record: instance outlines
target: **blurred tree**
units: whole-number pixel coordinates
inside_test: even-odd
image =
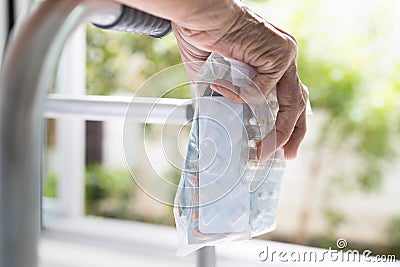
[[[364,9],[352,6],[352,3],[344,1],[335,2],[325,1],[307,0],[298,2],[288,1],[270,1],[270,7],[274,5],[291,7],[290,11],[286,12],[287,29],[297,37],[299,47],[298,64],[301,78],[309,87],[311,100],[314,110],[326,114],[325,123],[319,135],[319,141],[315,145],[315,150],[307,185],[308,191],[305,193],[298,240],[300,243],[309,244],[309,235],[308,226],[313,213],[311,197],[316,194],[315,189],[319,179],[323,177],[322,163],[327,157],[321,154],[321,147],[328,147],[330,151],[355,151],[357,164],[353,169],[347,170],[339,165],[340,158],[337,163],[337,175],[348,181],[353,180],[363,192],[377,192],[381,189],[384,166],[395,158],[396,149],[395,145],[399,135],[400,101],[400,69],[398,64],[400,57],[395,44],[387,41],[395,37],[395,23],[390,24],[396,15],[388,6],[383,6],[371,1],[366,1],[362,4],[369,7]],[[335,192],[335,186],[351,183],[346,183],[328,183],[326,203],[321,204],[325,209],[328,228],[327,234],[333,236],[340,223],[345,221],[344,215],[330,206],[343,192]],[[331,177],[332,182],[338,177]]]
[[[298,63],[301,79],[309,86],[311,102],[315,110],[326,113],[326,119],[319,136],[319,142],[315,144],[315,151],[321,151],[321,147],[327,147],[333,151],[354,150],[357,157],[357,164],[351,174],[337,165],[337,177],[331,177],[332,181],[339,181],[344,177],[355,182],[364,192],[378,192],[382,183],[382,171],[384,166],[394,158],[396,150],[393,145],[398,138],[400,129],[400,58],[395,28],[398,24],[398,16],[393,7],[397,5],[395,0],[387,0],[385,6],[370,0],[365,0],[361,6],[351,6],[361,2],[354,1],[304,0],[300,1],[262,0],[249,2],[253,8],[295,35],[299,45]],[[88,38],[87,83],[88,93],[106,95],[122,91],[134,91],[153,74],[167,67],[180,63],[179,53],[172,34],[160,41],[146,36],[104,31],[88,26]],[[316,182],[321,178],[323,155],[315,153],[308,183],[309,192],[305,195],[312,197]],[[344,216],[331,208],[328,199],[325,204],[327,219],[331,227],[346,220]],[[305,197],[304,202],[304,211],[301,224],[306,228],[310,217],[309,199]],[[190,97],[188,89],[182,89],[179,93],[166,96],[173,97]],[[335,185],[344,185],[340,181]]]
[[[168,67],[181,63],[178,49],[175,42],[173,35],[169,35],[161,40],[152,38],[144,35],[136,35],[127,33],[101,30],[89,25],[87,29],[87,94],[108,95],[120,91],[124,91],[131,92],[137,90],[144,81],[154,74]],[[186,96],[190,97],[189,92]]]
[[[130,205],[135,194],[136,186],[127,170],[108,170],[99,165],[91,165],[86,168],[85,208],[85,213],[88,215],[102,216],[106,217],[124,219],[134,219],[134,215],[131,211]]]
[[[57,196],[57,186],[58,182],[57,178],[57,174],[53,172],[49,172],[43,183],[43,194],[45,197],[52,198],[56,198]]]

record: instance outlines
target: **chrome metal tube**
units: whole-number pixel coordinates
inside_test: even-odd
[[[41,120],[47,93],[50,88],[57,60],[64,43],[71,32],[80,24],[91,19],[93,15],[115,8],[115,3],[95,0],[49,0],[41,2],[34,12],[19,27],[9,44],[0,76],[0,267],[37,267],[37,247],[39,233],[40,195],[40,174]],[[213,248],[203,248],[198,255],[198,266],[214,266],[215,253]]]
[[[37,245],[39,232],[40,196],[40,149],[41,119],[47,92],[50,88],[56,62],[65,41],[71,32],[82,22],[90,20],[91,16],[114,4],[106,1],[88,0],[70,0],[56,1],[48,0],[40,3],[36,9],[18,28],[9,44],[0,76],[0,243],[0,267],[30,267],[37,266]]]
[[[128,7],[123,5],[121,10],[118,11],[120,12],[114,11],[115,18],[118,13],[119,15],[116,20],[112,23],[106,24],[105,21],[99,21],[100,23],[97,22],[97,19],[92,21],[94,25],[100,28],[104,29],[127,32],[139,34],[146,34],[156,38],[161,38],[167,35],[172,31],[171,22],[162,18],[158,17],[152,15],[137,9]]]
[[[129,112],[129,122],[134,121],[139,123],[158,124],[166,124],[184,125],[191,121],[193,116],[190,113],[192,106],[192,101],[187,99],[178,99],[137,97],[135,98],[120,96],[78,96],[48,95],[46,108],[44,115],[49,118],[78,117],[81,119],[103,121],[117,118],[121,119],[125,117],[129,105],[135,105],[134,112]]]
[[[110,6],[109,8],[95,14],[91,18],[91,23],[96,24],[94,25],[108,26],[116,23],[120,17],[122,13],[123,9],[122,5],[117,3],[113,3],[115,4]]]
[[[216,263],[215,247],[213,246],[207,246],[209,247],[204,247],[199,249],[196,253],[196,267],[215,267]]]

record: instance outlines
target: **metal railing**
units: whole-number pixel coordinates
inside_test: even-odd
[[[114,99],[88,96],[83,98],[61,98],[57,96],[49,96],[46,102],[46,97],[51,85],[58,58],[65,42],[74,29],[81,24],[90,20],[97,15],[111,13],[120,8],[118,4],[106,1],[90,0],[75,0],[53,1],[48,0],[40,2],[33,13],[19,26],[9,44],[4,60],[1,72],[0,89],[0,267],[36,267],[38,262],[38,241],[40,230],[40,202],[41,192],[40,188],[41,168],[40,156],[43,124],[42,115],[50,117],[78,115],[77,110],[84,110],[88,117],[99,119],[123,115],[130,100],[119,98]],[[197,254],[197,266],[215,266],[214,248],[204,248]],[[164,103],[155,108],[152,116],[148,122],[163,120],[164,111],[176,108],[179,103],[163,99]],[[186,115],[189,104],[178,106],[183,111],[178,113],[175,123],[180,124],[187,121]],[[142,99],[137,104],[143,108],[143,112],[149,111],[155,101],[151,99]]]
[[[192,109],[191,100],[183,99],[136,97],[135,98],[122,96],[95,96],[91,95],[73,96],[65,96],[56,94],[48,96],[44,115],[49,118],[76,117],[87,120],[96,120],[101,121],[113,118],[123,118],[130,104],[135,107],[135,112],[130,112],[129,117],[130,121],[135,121],[141,123],[155,124],[168,122],[169,124],[184,125],[192,118]]]

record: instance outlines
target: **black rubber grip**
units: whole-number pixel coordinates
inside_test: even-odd
[[[157,17],[136,9],[128,7],[123,5],[122,7],[121,14],[117,20],[113,23],[109,25],[101,25],[93,23],[93,25],[99,28],[103,29],[119,31],[141,34],[146,34],[156,38],[160,38],[168,35],[171,31],[171,21],[167,20]]]

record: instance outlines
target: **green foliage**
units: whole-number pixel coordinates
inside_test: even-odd
[[[322,61],[318,62],[309,62],[307,59],[308,55],[304,55],[300,50],[299,60],[298,58],[299,73],[302,78],[309,87],[311,91],[310,98],[314,108],[322,108],[328,111],[332,117],[338,117],[343,115],[346,111],[350,110],[357,94],[356,89],[361,80],[360,74],[356,70],[348,69],[342,66],[335,66],[330,62],[326,62]],[[308,41],[302,40],[300,42],[300,47],[306,46]]]
[[[272,1],[249,1],[261,14],[264,7],[268,8],[266,18],[271,16],[270,7],[288,5],[286,9],[279,12],[287,14],[287,20],[281,19],[280,24],[288,24],[284,27],[296,36],[299,46],[298,65],[301,78],[310,88],[310,99],[315,110],[323,109],[328,116],[326,125],[321,133],[321,140],[326,140],[333,147],[339,147],[348,140],[358,140],[354,148],[364,162],[365,167],[354,176],[361,188],[367,191],[379,191],[382,164],[395,155],[391,144],[400,127],[400,106],[395,100],[400,98],[400,74],[400,65],[393,69],[390,76],[379,68],[385,61],[376,53],[390,29],[374,16],[368,16],[359,32],[365,32],[365,34],[347,37],[331,27],[337,23],[335,19],[326,14],[322,14],[321,10],[327,2],[323,1],[308,0],[301,3]],[[121,91],[135,91],[151,76],[161,70],[181,62],[173,34],[160,40],[146,36],[101,30],[88,25],[87,42],[88,46],[87,59],[87,83],[88,93],[106,95]],[[190,98],[188,86],[182,86],[163,96],[165,97]],[[389,12],[385,9],[375,11],[382,17],[383,12]],[[329,42],[329,38],[336,38],[334,42]],[[370,66],[371,62],[376,62],[376,66]]]
[[[342,144],[349,144],[349,140],[356,140],[354,147],[348,147],[356,152],[361,160],[361,167],[356,174],[351,174],[359,184],[360,188],[367,192],[379,191],[382,181],[382,167],[385,162],[389,162],[395,155],[393,144],[399,132],[399,102],[394,100],[400,99],[400,75],[393,75],[399,73],[399,66],[393,65],[393,60],[388,63],[388,58],[381,56],[385,53],[377,53],[385,42],[384,38],[391,34],[391,28],[380,28],[375,16],[369,15],[353,36],[346,36],[346,31],[338,32],[327,26],[334,27],[338,20],[320,11],[327,2],[310,0],[300,4],[292,11],[288,24],[296,37],[299,45],[298,63],[300,76],[305,84],[309,85],[310,93],[310,99],[314,110],[323,110],[327,115],[326,124],[321,132],[321,145],[328,145],[331,149],[342,148]],[[364,29],[368,31],[379,28],[377,32],[361,35]],[[390,10],[376,10],[376,14],[383,12],[390,14]],[[383,64],[386,69],[391,69],[388,73],[381,70]],[[396,48],[388,46],[389,51]],[[316,24],[317,20],[323,23]],[[334,38],[331,43],[330,38]]]
[[[117,170],[108,170],[99,165],[92,165],[87,167],[86,172],[85,204],[85,210],[86,214],[113,218],[128,219],[132,219],[132,215],[129,206],[135,194],[136,189],[136,185],[132,179],[129,172],[125,169]]]
[[[332,230],[332,232],[330,231],[328,231],[332,233],[333,233],[333,229],[335,229],[345,222],[345,216],[341,213],[333,209],[328,208],[328,209],[325,210],[325,218],[327,218],[328,228]]]
[[[394,216],[390,221],[387,229],[387,233],[391,242],[393,245],[397,246],[398,251],[400,252],[400,215],[396,215],[398,216]]]
[[[52,172],[49,172],[45,180],[44,179],[43,192],[44,197],[55,198],[57,197],[57,187],[58,181],[56,173]]]
[[[172,207],[166,206],[160,203],[154,204],[154,200],[150,198],[145,194],[140,189],[132,178],[130,173],[125,169],[107,169],[100,165],[89,165],[86,169],[85,204],[85,211],[86,215],[90,215],[104,217],[127,220],[131,220],[152,223],[173,225],[174,221],[172,215]],[[176,173],[171,177],[175,180]]]
[[[324,211],[324,217],[326,220],[327,225],[327,229],[324,234],[324,235],[307,245],[311,245],[319,247],[327,248],[329,247],[336,248],[336,242],[338,238],[342,238],[339,236],[337,236],[336,230],[343,224],[347,221],[346,220],[345,215],[338,211],[332,208],[328,207],[326,207]]]
[[[175,43],[174,37],[170,35],[160,40],[144,35],[138,35],[120,32],[102,30],[89,25],[87,29],[87,90],[89,94],[108,95],[118,91],[134,91],[148,78],[159,71],[171,66],[181,63],[178,49]]]
[[[186,99],[191,98],[190,91],[190,86],[189,84],[185,84],[175,88],[174,89],[169,91],[161,97],[166,98],[171,98]]]
[[[398,215],[392,217],[387,228],[387,234],[389,238],[391,246],[387,249],[386,254],[395,254],[397,259],[400,259],[400,215]]]
[[[376,5],[377,9],[366,16],[355,31],[351,32],[355,25],[340,21],[340,14],[327,13],[323,6],[327,4],[336,5],[335,1],[306,0],[302,1],[260,0],[249,3],[254,5],[253,9],[269,18],[277,11],[277,25],[281,25],[296,37],[299,45],[298,64],[300,76],[310,90],[310,99],[315,112],[322,111],[327,115],[326,123],[320,133],[319,146],[328,146],[332,149],[343,149],[343,145],[352,144],[348,149],[354,150],[360,161],[356,173],[346,173],[338,167],[342,181],[350,179],[354,182],[345,185],[353,191],[355,184],[366,192],[378,192],[382,183],[382,170],[385,163],[390,161],[395,155],[394,145],[400,130],[400,64],[390,57],[391,52],[398,50],[397,44],[388,42],[390,32],[397,24],[388,25],[390,9],[386,10],[384,5]],[[87,78],[88,94],[107,95],[123,91],[135,91],[151,76],[161,70],[181,62],[173,34],[161,40],[145,36],[100,30],[88,25]],[[97,167],[89,167],[87,175],[87,213],[107,216],[132,219],[135,215],[129,212],[128,204],[135,190],[132,184],[119,187],[111,184],[127,181],[121,173],[117,175]],[[330,229],[334,229],[346,219],[342,214],[328,208],[325,214]],[[162,97],[190,98],[188,86],[180,86]],[[148,134],[156,135],[156,128],[147,124]],[[178,179],[179,175],[175,170],[171,170],[171,178]],[[147,220],[143,217],[135,217],[139,220]],[[106,199],[115,204],[106,204]],[[382,58],[386,51],[390,55]],[[117,204],[116,198],[122,203]]]

